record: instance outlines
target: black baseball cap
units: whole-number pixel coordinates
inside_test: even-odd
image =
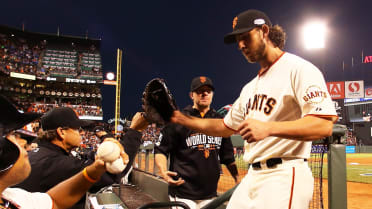
[[[211,79],[207,77],[203,76],[199,76],[197,77],[196,77],[192,80],[191,85],[191,89],[190,87],[191,92],[195,91],[199,88],[206,85],[212,88],[213,92],[214,91],[214,87]]]
[[[269,27],[273,26],[268,16],[263,12],[258,10],[251,9],[243,12],[239,14],[233,20],[233,32],[230,33],[224,36],[224,43],[227,44],[235,43],[236,41],[236,35],[244,33],[249,31],[255,28],[265,24],[269,26]]]
[[[82,120],[78,117],[76,112],[72,109],[68,107],[60,107],[52,109],[48,112],[42,117],[41,118],[41,126],[44,131],[49,130],[54,130],[58,128],[59,127],[64,127],[77,129],[78,128],[87,126],[91,124],[92,122],[90,121]]]
[[[27,124],[35,120],[41,116],[41,114],[33,113],[23,113],[19,112],[16,108],[8,99],[1,95],[0,96],[0,107],[1,111],[0,118],[0,172],[6,171],[12,167],[19,157],[20,151],[16,145],[5,137],[4,136],[13,130],[21,128]]]
[[[98,133],[96,132],[106,131],[103,126],[98,126],[94,127],[93,131],[96,133]]]
[[[37,134],[33,132],[23,129],[19,129],[14,132],[18,134],[19,134],[21,138],[26,140],[28,144],[30,144],[37,138]]]
[[[19,112],[15,106],[6,98],[4,96],[0,95],[0,109],[1,111],[0,122],[3,126],[3,133],[6,134],[14,130],[21,128],[31,122],[37,119],[38,118],[40,118],[41,114],[35,113],[29,113],[31,112],[23,113]]]
[[[0,173],[9,169],[12,167],[19,157],[20,153],[20,151],[17,146],[6,138],[7,137],[0,136]]]

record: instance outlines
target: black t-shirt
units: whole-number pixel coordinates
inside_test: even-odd
[[[94,162],[94,153],[91,159],[79,159],[72,156],[60,147],[50,142],[43,141],[39,143],[39,148],[28,153],[31,166],[31,172],[27,179],[13,187],[18,187],[30,192],[46,192],[51,188],[81,171],[87,166]],[[134,130],[131,130],[119,141],[124,147],[130,158],[130,162],[133,162],[135,155],[135,150],[139,148],[142,134]],[[120,174],[114,175],[107,172],[102,175],[99,181],[98,181],[88,190],[93,193],[98,192],[101,188],[115,183],[119,183],[121,177],[125,175],[131,166],[127,166],[125,170]],[[85,204],[85,195],[81,200],[71,208],[76,209],[83,209]]]
[[[233,146],[230,138],[215,137],[196,132],[177,124],[169,124],[163,128],[159,137],[159,142],[156,143],[155,149],[155,153],[161,153],[170,158],[170,165],[169,170],[176,172],[185,180],[185,183],[179,186],[169,186],[169,195],[194,200],[207,199],[217,195],[216,191],[221,169],[220,163],[227,165],[235,161],[233,153]],[[192,116],[201,117],[199,111],[189,106],[184,109],[184,113]],[[211,109],[205,114],[204,118],[223,118],[215,110]]]

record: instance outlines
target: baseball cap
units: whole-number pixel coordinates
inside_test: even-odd
[[[18,129],[35,120],[41,116],[41,114],[33,113],[20,113],[12,103],[8,99],[1,95],[0,96],[0,107],[1,111],[0,118],[0,172],[6,171],[12,167],[19,157],[20,151],[16,145],[5,137],[3,136],[14,130]]]
[[[227,44],[235,43],[236,41],[236,35],[244,33],[249,31],[257,27],[265,24],[271,27],[273,25],[272,24],[268,16],[263,12],[258,10],[251,9],[243,12],[239,14],[233,20],[233,32],[230,33],[224,36],[224,43]]]
[[[192,92],[205,85],[210,86],[214,92],[214,87],[212,82],[210,78],[203,76],[198,76],[200,77],[196,77],[192,80],[191,85],[191,92]]]
[[[78,128],[87,126],[91,124],[93,122],[79,119],[77,115],[74,110],[68,107],[59,107],[53,109],[48,112],[42,117],[41,118],[41,126],[44,131],[49,130],[54,130],[58,128],[59,127],[65,127],[77,129]]]
[[[0,136],[0,172],[6,171],[7,170],[11,168],[17,160],[19,156],[20,152],[20,151],[17,146],[6,138],[2,136]]]
[[[106,131],[103,126],[95,126],[97,127],[93,127],[95,128],[93,129],[95,133],[103,131]]]
[[[14,132],[20,134],[20,136],[21,138],[26,140],[28,144],[30,144],[37,138],[37,134],[33,132],[27,130],[21,129],[19,129]]]
[[[21,128],[29,123],[33,121],[41,116],[41,114],[35,113],[23,113],[19,112],[16,108],[8,99],[1,95],[0,96],[0,109],[1,111],[0,122],[3,126],[3,133],[8,133],[14,130]]]

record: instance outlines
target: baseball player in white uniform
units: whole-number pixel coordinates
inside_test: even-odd
[[[172,121],[186,126],[209,135],[220,136],[228,136],[235,133],[240,134],[246,142],[244,158],[250,165],[248,173],[243,179],[231,198],[227,208],[232,209],[244,208],[255,209],[307,209],[313,193],[313,177],[306,160],[310,157],[311,141],[332,135],[333,122],[337,120],[337,116],[329,94],[322,74],[314,65],[299,57],[284,51],[285,33],[279,25],[272,26],[270,19],[263,12],[256,10],[248,10],[239,14],[233,21],[233,31],[224,37],[224,43],[238,43],[238,47],[249,63],[260,63],[260,68],[256,77],[243,87],[240,95],[224,119],[201,119],[184,116],[179,111],[175,111],[172,117]]]

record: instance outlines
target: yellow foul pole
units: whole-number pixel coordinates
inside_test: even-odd
[[[115,114],[115,137],[118,131],[117,129],[119,124],[120,114],[120,101],[121,83],[121,75],[122,57],[122,50],[118,49],[117,50],[117,64],[116,83],[116,95]]]

